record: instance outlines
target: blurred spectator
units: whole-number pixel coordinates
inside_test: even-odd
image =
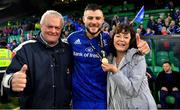
[[[111,29],[109,33],[111,38],[112,38],[113,35],[115,31],[115,27],[117,26],[113,25],[112,27],[112,31]]]
[[[180,98],[180,74],[177,72],[173,71],[171,67],[171,63],[169,61],[165,61],[163,64],[163,71],[159,73],[158,77],[157,75],[156,84],[157,90],[160,91],[160,99],[161,107],[165,109],[166,108],[168,108],[168,106],[166,102],[166,97],[170,95],[174,97],[175,98],[175,102],[174,107],[176,109],[180,108],[179,102]]]
[[[74,23],[75,29],[77,31],[84,29],[83,22],[81,18],[79,18],[77,22],[76,20]]]
[[[111,26],[115,25],[116,26],[119,22],[120,21],[119,18],[120,20],[119,16],[115,15],[114,15],[111,22]]]
[[[175,21],[173,19],[170,23],[169,27],[168,28],[168,33],[169,31],[171,35],[172,34],[178,33],[178,28],[175,24]]]
[[[164,25],[161,30],[161,35],[166,35],[164,36],[168,35],[168,32],[166,27]]]
[[[154,16],[150,16],[150,18],[148,22],[147,27],[151,29],[151,30],[155,30],[156,26],[156,21],[154,20]]]
[[[180,28],[180,16],[179,14],[178,19],[176,19],[176,23]]]
[[[107,27],[103,27],[102,30],[104,32],[108,34],[109,34],[109,27],[105,26]]]
[[[166,28],[167,29],[168,28],[170,23],[169,19],[165,19],[164,21],[164,25]]]
[[[10,63],[12,58],[12,54],[11,50],[9,50],[6,46],[7,44],[5,40],[1,40],[0,43],[0,82],[2,82],[3,77],[7,67],[8,67]],[[9,102],[8,101],[8,97],[7,93],[4,92],[2,91],[4,90],[1,90],[0,93],[1,93],[0,97],[0,102],[5,103]],[[3,86],[0,86],[0,89],[2,89],[1,87]],[[3,95],[2,93],[3,92]]]
[[[24,41],[24,36],[22,36],[21,35],[19,44],[23,43],[25,40]]]
[[[164,26],[163,20],[160,18],[158,18],[156,26],[156,31],[155,29],[156,34],[159,34],[157,35],[161,34],[162,27]]]
[[[164,20],[167,20],[169,23],[172,19],[172,17],[170,13],[168,13],[167,16],[168,17]]]
[[[75,24],[74,26],[73,22],[68,21],[64,27],[65,28],[62,30],[67,31],[69,32],[70,35],[70,33],[75,31]]]
[[[33,39],[32,31],[29,31],[27,34],[27,40],[29,40]]]
[[[110,25],[106,22],[104,22],[102,26],[102,31],[109,34],[110,29],[109,31],[110,28]]]
[[[16,40],[13,40],[10,47],[11,50],[15,49],[18,45]]]
[[[163,48],[166,50],[169,50],[170,48],[170,42],[168,41],[162,41]],[[166,27],[164,25],[161,30],[161,35],[166,36],[169,34]]]
[[[146,70],[146,75],[148,79],[149,87],[152,93],[156,92],[155,91],[154,86],[156,79],[156,77],[153,73],[151,69],[147,67]]]
[[[18,29],[15,25],[12,29],[12,35],[18,35],[19,33],[18,34]]]
[[[147,27],[146,32],[143,36],[153,36],[154,34],[154,33],[149,27],[148,29]],[[152,43],[151,39],[148,39],[146,40],[150,47],[151,49],[152,47]]]
[[[151,29],[152,28],[147,28],[146,31],[147,32],[143,35],[146,36],[153,36],[154,34]]]
[[[19,26],[18,30],[18,34],[21,35],[24,33],[22,26]]]
[[[137,28],[136,31],[139,35],[143,35],[141,34],[142,30],[141,28]]]
[[[174,14],[173,12],[173,18],[176,22],[178,18],[178,17],[180,14],[180,10],[178,9],[177,8]]]
[[[62,31],[62,35],[61,39],[63,42],[67,42],[67,38],[69,35],[69,31],[64,31],[66,30]]]
[[[137,27],[141,29],[141,35],[144,35],[146,33],[146,29],[145,31],[143,24],[141,24]]]

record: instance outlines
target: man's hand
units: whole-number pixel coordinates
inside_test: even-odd
[[[152,75],[150,73],[146,72],[146,75],[148,79],[152,78]]]
[[[139,34],[136,34],[136,39],[138,50],[139,50],[141,54],[147,54],[151,51],[150,50],[148,43],[146,41],[142,40],[141,39]]]
[[[21,70],[13,74],[12,79],[12,83],[11,81],[12,86],[12,90],[16,92],[20,92],[23,91],[26,86],[27,81],[26,78],[27,65],[25,64],[24,64],[21,69]]]

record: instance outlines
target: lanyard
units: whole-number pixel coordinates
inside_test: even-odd
[[[103,50],[104,48],[104,44],[101,32],[100,35],[100,41],[101,53],[98,52],[98,51],[90,41],[89,39],[89,43],[93,49],[94,50],[95,50],[97,54],[100,58],[101,61],[103,57],[104,59],[105,55],[105,51]]]

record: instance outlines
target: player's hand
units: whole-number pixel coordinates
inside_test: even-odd
[[[107,63],[102,63],[102,66],[101,64],[103,71],[115,73],[118,71],[117,67],[115,65]]]

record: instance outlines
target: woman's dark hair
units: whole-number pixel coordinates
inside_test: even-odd
[[[111,44],[111,54],[112,52],[113,56],[117,56],[115,47],[114,46],[113,41],[114,43],[114,38],[115,34],[124,33],[130,33],[131,39],[130,40],[130,44],[128,49],[133,48],[137,48],[136,39],[136,34],[134,30],[133,31],[133,26],[132,25],[129,21],[125,20],[123,21],[118,24],[117,25],[115,28],[115,30],[112,36],[111,42],[110,46]]]

